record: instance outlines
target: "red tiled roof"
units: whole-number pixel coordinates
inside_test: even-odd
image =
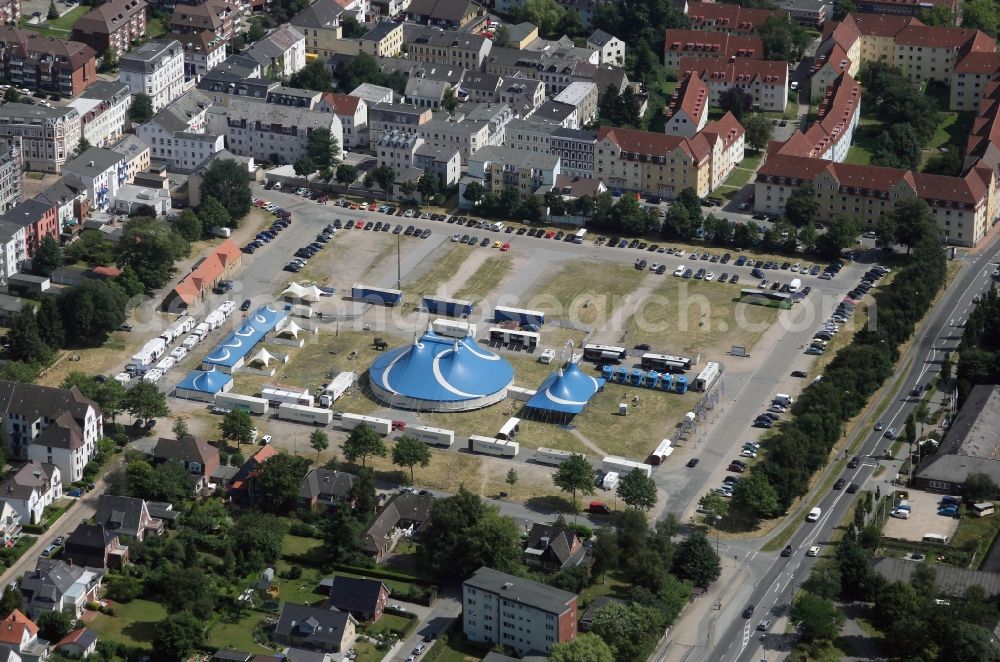
[[[971,172],[963,178],[919,173],[913,173],[912,178],[918,197],[925,199],[939,200],[964,203],[974,206],[980,201],[984,199],[986,194],[986,187],[978,175]]]
[[[56,648],[69,644],[77,642],[87,631],[87,627],[80,627],[70,632],[56,644]]]
[[[622,151],[639,154],[657,156],[663,156],[676,149],[681,149],[694,159],[700,161],[709,155],[709,147],[705,139],[695,140],[701,135],[700,133],[693,139],[659,133],[611,127],[601,127],[598,132],[597,141],[607,139],[620,147]]]
[[[722,140],[724,148],[728,148],[733,142],[745,133],[744,128],[732,113],[727,111],[723,117],[716,121],[712,122],[705,126],[700,135],[704,135],[709,142],[713,143],[718,140]]]
[[[0,643],[14,644],[19,646],[24,638],[24,632],[26,631],[33,637],[37,635],[38,631],[37,625],[23,613],[19,609],[14,609],[9,615],[0,622]]]
[[[261,464],[272,457],[276,456],[279,452],[270,444],[266,444],[251,458],[259,464]]]
[[[322,95],[322,100],[332,107],[336,114],[347,115],[355,115],[361,98],[347,94],[327,92]]]
[[[954,73],[989,74],[994,74],[1000,71],[1000,53],[994,52],[970,52],[958,61],[954,69]]]
[[[697,73],[682,78],[683,79],[675,90],[671,100],[665,110],[668,119],[681,110],[697,122],[708,112],[709,92],[708,88]]]
[[[924,27],[923,23],[915,17],[889,14],[854,14],[852,17],[859,35],[875,37],[893,37],[905,28],[910,27]]]
[[[912,173],[907,170],[866,165],[860,165],[841,163],[831,163],[829,169],[841,186],[847,187],[881,191],[887,191],[894,187],[901,180],[905,179],[913,186]]]
[[[189,304],[197,300],[203,289],[212,286],[231,264],[239,260],[241,256],[241,251],[232,241],[227,239],[212,253],[205,258],[183,279],[175,286],[174,291],[185,303]]]
[[[757,37],[733,35],[723,32],[710,32],[695,30],[684,30],[668,29],[665,33],[664,53],[680,53],[696,56],[709,53],[717,57],[727,57],[734,56],[754,58],[764,58],[763,42]]]
[[[829,161],[802,156],[786,155],[779,154],[770,158],[758,169],[757,174],[758,179],[768,176],[783,177],[801,180],[812,181],[816,176],[830,165]]]
[[[796,129],[786,142],[774,141],[770,141],[767,148],[767,158],[769,159],[775,155],[780,155],[810,157],[814,144],[800,131]]]
[[[994,40],[978,30],[969,30],[954,28],[921,25],[917,26],[911,25],[898,32],[895,37],[895,45],[909,45],[930,48],[959,48],[971,43],[974,51],[995,50],[996,45]]]
[[[97,275],[112,278],[120,276],[122,272],[120,268],[113,266],[98,266],[93,269],[93,273]]]
[[[737,58],[729,60],[700,58],[696,57],[683,57],[679,60],[678,67],[681,77],[695,71],[705,81],[709,83],[713,81],[723,81],[729,84],[737,83],[746,84],[756,81],[776,85],[786,85],[788,76],[788,64],[783,61],[756,60],[743,58]]]
[[[749,32],[753,30],[771,16],[787,14],[783,11],[754,8],[743,8],[737,5],[720,3],[689,2],[687,6],[687,14],[694,26],[712,27],[741,32]]]

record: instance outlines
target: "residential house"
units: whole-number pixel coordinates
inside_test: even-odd
[[[109,147],[123,156],[126,166],[126,182],[130,184],[135,180],[135,176],[149,168],[151,151],[149,146],[134,134],[127,134],[120,140]]]
[[[432,174],[437,176],[442,186],[446,187],[458,184],[461,174],[461,155],[458,149],[451,147],[443,147],[432,145],[422,144],[414,151],[412,167],[422,170],[426,174]]]
[[[0,215],[22,201],[23,194],[22,189],[24,168],[21,150],[21,140],[17,137],[0,139]]]
[[[129,86],[133,94],[144,93],[150,97],[154,114],[184,93],[185,66],[184,49],[178,41],[170,39],[161,41],[149,41],[121,58],[119,68],[119,80]]]
[[[54,648],[64,656],[73,659],[82,659],[87,657],[95,652],[98,641],[98,636],[95,631],[85,627],[80,627],[68,633],[65,637],[55,644]]]
[[[560,158],[549,154],[533,153],[500,146],[488,146],[476,151],[468,160],[467,175],[459,185],[463,193],[470,182],[479,182],[487,191],[498,195],[506,189],[512,188],[524,196],[536,195],[540,196],[553,188],[556,178],[560,173]],[[460,193],[460,206],[471,205]]]
[[[36,32],[9,26],[0,26],[0,71],[5,79],[15,86],[59,94],[64,97],[72,97],[79,94],[96,81],[96,51],[85,43],[44,36]]]
[[[414,38],[408,40],[408,55],[411,60],[422,63],[446,65],[474,71],[478,71],[490,53],[492,41],[483,36],[466,33],[444,32],[433,30],[427,30],[417,34]]]
[[[696,30],[686,30],[668,29],[665,34],[664,57],[664,66],[668,74],[679,75],[681,58],[695,58],[724,61],[728,61],[734,58],[741,59],[764,59],[763,43],[759,37],[742,36],[723,32],[707,32]]]
[[[226,143],[222,134],[206,131],[208,120],[208,110],[212,104],[200,90],[191,90],[156,114],[147,122],[139,126],[137,134],[143,143],[149,147],[151,158],[165,165],[173,171],[181,173],[191,173],[204,165],[215,155],[224,149]]]
[[[523,563],[527,566],[545,571],[559,571],[568,567],[579,565],[586,555],[586,551],[576,533],[570,530],[539,523],[534,523],[525,542],[522,558]]]
[[[227,239],[211,253],[196,263],[191,272],[180,281],[164,299],[163,308],[169,311],[181,311],[204,299],[219,282],[227,277],[242,263],[242,252],[231,240]]]
[[[51,205],[55,209],[58,226],[61,238],[72,236],[82,227],[82,223],[88,218],[90,210],[90,202],[86,188],[72,178],[61,177],[35,196],[34,200]]]
[[[513,113],[510,108],[504,105],[481,104],[475,107],[463,109],[446,118],[439,116],[417,127],[417,133],[427,145],[458,150],[463,160],[468,163],[474,154],[483,147],[503,145],[507,125],[513,118]]]
[[[990,84],[1000,72],[1000,53],[994,52],[972,52],[957,62],[950,75],[949,90],[950,98],[949,109],[957,111],[976,111],[978,106]]]
[[[51,205],[37,199],[29,199],[16,205],[0,216],[0,221],[4,222],[13,227],[22,228],[24,232],[23,237],[24,242],[23,253],[26,257],[31,258],[43,239],[47,236],[58,241],[59,231],[56,209]]]
[[[10,503],[0,497],[0,543],[5,548],[12,547],[20,537],[22,531],[21,518],[16,508]]]
[[[96,454],[96,441],[103,435],[103,422],[101,409],[96,403],[82,395],[76,387],[68,389],[18,383],[0,380],[0,407],[6,426],[9,458],[20,460],[29,460],[37,464],[47,463],[57,465],[61,479],[72,482],[81,480],[83,468]]]
[[[326,92],[322,96],[319,102],[314,109],[321,112],[330,112],[336,114],[340,120],[343,134],[343,148],[348,149],[368,145],[368,104],[364,99],[351,95]]]
[[[513,575],[483,567],[462,583],[463,632],[470,641],[499,645],[512,649],[519,655],[548,653],[554,644],[575,640],[577,633],[577,595]]]
[[[580,617],[578,625],[580,632],[587,632],[591,631],[594,617],[596,613],[606,606],[613,603],[618,604],[625,604],[622,600],[608,596],[598,596],[590,603],[585,611]]]
[[[403,132],[397,129],[382,135],[373,148],[376,159],[379,166],[387,166],[398,172],[412,166],[416,150],[425,143],[419,135]]]
[[[120,56],[130,50],[133,44],[141,41],[147,35],[147,2],[143,0],[111,0],[96,6],[77,20],[73,25],[71,36],[73,40],[85,43],[103,57],[111,49]]]
[[[246,55],[260,64],[263,78],[287,78],[306,66],[306,58],[305,37],[300,31],[290,25],[284,25],[270,32],[267,36],[255,43],[247,50]]]
[[[327,507],[334,506],[348,498],[356,477],[352,474],[319,468],[311,468],[301,482],[297,500],[297,509],[314,511],[321,507]]]
[[[18,662],[46,662],[49,658],[49,642],[38,637],[39,627],[19,609],[14,609],[11,613],[0,621],[0,650],[10,651],[16,654]]]
[[[425,107],[437,110],[441,105],[448,91],[453,91],[453,86],[447,81],[415,76],[409,76],[403,93],[407,102],[419,107]]]
[[[335,610],[294,604],[285,602],[282,606],[272,637],[277,643],[335,653],[346,652],[355,640],[357,622],[350,614]]]
[[[685,2],[685,12],[691,23],[692,29],[711,32],[722,32],[744,36],[755,36],[759,27],[770,17],[787,17],[787,13],[780,10],[766,9],[711,2]]]
[[[358,54],[366,53],[375,57],[395,57],[401,54],[404,42],[404,30],[402,24],[391,21],[382,21],[377,23],[366,33],[357,40]],[[351,55],[355,53],[347,52],[343,54]]]
[[[576,110],[576,126],[566,128],[576,128],[589,123],[597,117],[599,91],[595,83],[589,82],[576,81],[571,83],[553,98],[552,102],[566,104]]]
[[[38,559],[35,569],[25,574],[19,585],[28,616],[36,617],[44,611],[58,611],[68,613],[73,619],[78,619],[82,616],[86,603],[98,599],[104,573],[101,569],[70,565],[60,560]]]
[[[164,527],[162,520],[154,517],[150,514],[147,502],[141,499],[130,497],[102,494],[99,498],[98,508],[94,518],[95,523],[103,525],[105,529],[118,535],[122,542],[132,540],[141,542],[150,534],[161,535]]]
[[[229,495],[232,500],[238,503],[246,503],[252,499],[252,478],[266,461],[279,453],[271,443],[260,447],[255,454],[247,458],[237,473],[232,479],[229,490]]]
[[[308,54],[325,58],[343,52],[344,44],[352,40],[343,40],[341,21],[348,15],[345,8],[335,0],[317,0],[289,19],[289,23],[304,36],[306,40],[305,47]],[[351,48],[356,47],[357,43],[352,43]],[[348,52],[344,54],[358,54]]]
[[[198,439],[191,435],[185,435],[176,439],[159,438],[152,450],[153,463],[158,464],[170,461],[179,462],[195,479],[195,491],[208,488],[211,477],[220,464],[219,450],[205,441]]]
[[[664,109],[666,117],[665,130],[666,134],[692,138],[703,129],[707,122],[710,96],[709,89],[697,71],[693,71],[682,79],[675,89],[671,99]]]
[[[853,133],[860,121],[861,95],[861,87],[845,72],[833,82],[818,107],[817,119],[804,134],[797,131],[784,143],[777,148],[769,150],[769,155],[787,155],[804,156],[841,162],[846,161],[853,137]]]
[[[406,21],[438,26],[452,30],[464,27],[474,19],[485,12],[484,8],[471,0],[412,0],[406,10]]]
[[[98,147],[91,147],[79,156],[63,166],[63,175],[68,179],[75,181],[85,188],[92,208],[98,211],[105,211],[110,207],[111,201],[118,193],[120,187],[126,183],[127,174],[124,157],[116,151]]]
[[[402,536],[415,537],[419,535],[420,528],[429,520],[434,497],[404,493],[395,496],[385,505],[368,528],[362,535],[362,544],[364,551],[376,560],[381,559],[393,549]]]
[[[82,521],[66,540],[62,558],[73,565],[82,567],[86,566],[105,569],[110,568],[122,568],[128,561],[128,547],[120,542],[118,534],[105,528],[102,524],[88,524]]]
[[[599,62],[602,64],[608,64],[616,66],[624,66],[625,51],[626,51],[624,42],[620,39],[602,30],[598,29],[593,32],[587,39],[586,46],[599,51]]]
[[[329,599],[324,602],[324,606],[348,613],[359,623],[369,624],[375,622],[381,617],[391,592],[381,580],[349,577],[337,575],[328,580],[322,580],[328,590]]]
[[[714,106],[722,105],[723,95],[729,94],[731,90],[736,89],[742,92],[750,101],[750,106],[763,111],[784,112],[788,99],[788,65],[783,61],[752,60],[741,58],[724,61],[701,58],[681,58],[679,62],[679,77],[684,78],[696,73],[700,79],[708,88],[710,95],[709,103]]]
[[[175,39],[179,42],[184,50],[184,67],[185,79],[198,81],[208,72],[220,65],[226,58],[226,42],[209,31],[199,31],[173,35]]]
[[[261,79],[261,66],[259,62],[244,55],[231,55],[213,69],[205,73],[197,84],[197,88],[210,97],[213,104],[227,106],[230,98],[236,96],[252,97],[261,100],[265,98],[268,90],[281,84],[277,81]]]
[[[958,0],[922,0],[918,3],[911,0],[860,0],[854,4],[856,12],[879,14],[895,14],[907,16],[916,16],[920,10],[940,7],[947,10],[953,15],[958,14]]]
[[[128,117],[128,111],[132,102],[131,91],[128,86],[120,82],[98,81],[89,87],[78,97],[70,101],[69,106],[77,110],[81,118],[83,136],[93,147],[106,147],[120,139],[124,134],[124,130]]]
[[[409,104],[396,104],[379,102],[374,104],[369,103],[369,115],[368,120],[370,145],[372,149],[385,133],[389,133],[395,130],[400,132],[417,133],[421,126],[431,121],[432,117],[432,110],[428,108],[422,108]],[[358,96],[353,91],[351,96]]]
[[[231,99],[228,109],[209,112],[210,132],[226,136],[226,149],[239,156],[250,156],[259,161],[269,161],[276,155],[281,162],[294,163],[308,154],[309,135],[313,130],[326,129],[339,144],[343,143],[342,127],[338,115],[299,108],[294,108],[242,99]]]
[[[205,0],[198,4],[176,4],[170,19],[170,32],[175,33],[184,33],[204,31],[212,33],[215,37],[227,42],[243,31],[243,8],[234,0]]]
[[[394,99],[395,94],[392,88],[375,85],[368,83],[363,83],[349,93],[350,96],[355,96],[365,101],[370,108],[374,105],[379,103],[392,104]]]
[[[312,110],[318,105],[322,94],[318,91],[294,88],[278,85],[268,90],[265,99],[266,103],[281,105]]]
[[[497,74],[489,74],[481,72],[469,72],[463,78],[457,93],[459,100],[486,103],[499,101],[500,89],[504,81],[503,77]]]

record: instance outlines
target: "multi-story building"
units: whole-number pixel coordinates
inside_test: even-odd
[[[551,132],[549,142],[549,153],[560,158],[560,169],[562,174],[571,177],[589,178],[593,176],[597,135],[596,131],[559,128]]]
[[[464,27],[478,16],[484,15],[486,9],[471,0],[412,0],[406,10],[406,21],[437,26],[453,30]]]
[[[101,409],[96,403],[82,395],[76,387],[66,389],[10,382],[0,380],[0,405],[11,458],[53,464],[58,467],[64,480],[72,482],[81,480],[84,466],[92,459],[96,451],[96,443],[103,434]]]
[[[369,115],[368,120],[370,145],[374,146],[384,133],[397,130],[413,133],[417,132],[420,126],[430,121],[432,117],[432,110],[428,108],[422,108],[408,104],[396,104],[381,102],[369,105]],[[351,96],[356,96],[353,92]]]
[[[758,37],[734,35],[727,32],[710,32],[695,30],[684,30],[668,29],[665,34],[664,57],[664,66],[668,74],[679,74],[681,58],[697,58],[710,60],[727,61],[733,59],[763,59],[764,55],[763,43]]]
[[[778,8],[784,11],[794,20],[800,24],[808,27],[819,28],[823,26],[828,19],[833,5],[829,3],[812,0],[778,0]]]
[[[970,53],[956,64],[951,74],[949,87],[950,99],[949,108],[960,112],[976,110],[990,82],[995,79],[1000,70],[1000,53],[994,52],[977,52]]]
[[[103,57],[110,49],[119,55],[128,51],[147,34],[147,2],[143,0],[110,0],[105,3],[96,6],[83,16],[73,25],[72,38],[87,44]]]
[[[638,192],[673,199],[685,188],[693,188],[700,197],[704,197],[721,184],[744,156],[743,128],[729,112],[722,119],[708,124],[692,138],[626,129],[603,127],[598,132],[596,149],[594,178],[602,179],[612,189]]]
[[[22,202],[14,206],[5,213],[0,218],[6,228],[10,229],[10,236],[19,237],[24,246],[15,248],[16,259],[23,263],[25,258],[30,259],[34,254],[43,239],[48,237],[58,241],[60,229],[58,219],[58,212],[55,206],[37,197]]]
[[[444,32],[433,30],[428,30],[416,34],[414,38],[408,40],[408,57],[416,62],[446,65],[474,71],[478,71],[489,54],[493,42],[484,36],[467,33]]]
[[[13,223],[8,223],[0,220],[0,275],[5,279],[20,271],[27,258],[26,249],[26,231],[24,227]]]
[[[88,218],[90,207],[90,203],[86,189],[75,180],[61,177],[35,196],[35,200],[52,205],[55,209],[58,226],[61,235],[65,236],[79,230],[83,221]]]
[[[407,168],[412,167],[416,151],[424,144],[424,140],[417,134],[394,130],[382,135],[378,142],[374,146],[373,150],[378,165],[391,167],[395,172],[400,172]]]
[[[946,9],[954,15],[958,12],[958,0],[921,0],[917,2],[913,0],[860,0],[853,4],[856,11],[865,13],[880,14],[895,14],[909,16],[916,16],[921,8],[941,7]]]
[[[294,163],[308,154],[309,134],[314,130],[325,129],[339,144],[343,144],[342,129],[339,118],[334,114],[234,98],[228,108],[209,113],[209,132],[226,136],[226,149],[239,156],[250,156],[259,161],[279,161],[285,163]]]
[[[127,134],[110,148],[123,156],[126,166],[126,183],[131,184],[135,179],[136,175],[150,167],[151,159],[151,149],[139,136],[132,134]]]
[[[19,103],[6,103],[0,107],[0,138],[20,137],[23,163],[27,170],[57,173],[79,144],[82,133],[82,122],[78,111],[73,108],[50,108]]]
[[[860,121],[861,109],[861,88],[849,75],[845,73],[832,83],[818,107],[817,119],[804,135],[797,131],[784,143],[768,153],[811,157],[841,162],[846,160],[853,138],[853,133]]]
[[[171,169],[184,173],[192,172],[225,147],[224,134],[217,131],[208,131],[208,111],[211,105],[207,97],[198,90],[192,90],[153,116],[150,120],[139,127],[137,135],[150,149],[150,158],[166,165]]]
[[[174,35],[184,50],[184,67],[186,79],[198,81],[205,74],[223,63],[226,58],[226,42],[208,31],[200,31]]]
[[[0,215],[22,201],[22,189],[24,168],[21,150],[21,139],[15,136],[0,140]]]
[[[291,25],[284,25],[274,30],[262,39],[251,46],[246,55],[260,64],[262,78],[287,78],[306,66],[305,36]]]
[[[368,145],[368,104],[364,99],[350,95],[328,92],[323,94],[319,102],[314,109],[323,112],[330,112],[336,114],[340,120],[343,133],[343,145],[345,149]]]
[[[716,106],[721,105],[722,96],[735,88],[739,90],[751,100],[751,106],[763,111],[784,112],[788,99],[788,64],[783,61],[752,60],[739,58],[724,61],[701,58],[682,58],[679,63],[679,78],[684,78],[696,72],[710,91],[709,104]]]
[[[82,95],[72,100],[68,106],[76,109],[81,117],[83,136],[93,147],[105,147],[122,137],[132,99],[131,91],[128,86],[120,82],[99,81],[87,89]]]
[[[587,47],[599,51],[599,63],[617,66],[624,66],[625,51],[626,51],[624,42],[620,39],[602,30],[598,29],[593,32],[587,39]]]
[[[401,54],[404,42],[404,30],[402,24],[391,21],[382,21],[377,23],[365,34],[358,41],[358,53],[366,53],[375,57],[395,57]]]
[[[91,147],[82,154],[64,165],[62,172],[65,177],[76,182],[85,189],[92,208],[98,211],[106,211],[119,190],[127,181],[127,171],[124,157],[115,151],[98,147]]]
[[[70,565],[60,560],[39,559],[34,570],[29,570],[19,583],[28,615],[37,618],[44,611],[56,611],[69,614],[72,620],[79,619],[83,614],[87,603],[98,599],[104,572],[98,569]]]
[[[588,123],[597,116],[599,91],[596,84],[589,82],[579,82],[571,82],[566,88],[554,97],[553,101],[566,104],[576,109],[577,116],[576,123],[581,126]]]
[[[421,170],[425,173],[437,175],[442,186],[451,186],[457,184],[461,175],[461,155],[457,149],[423,144],[415,150],[412,166]]]
[[[449,90],[455,90],[449,81],[410,75],[408,79],[404,91],[404,96],[407,102],[416,106],[434,109],[439,108]]]
[[[485,146],[490,145],[490,127],[487,121],[462,118],[434,118],[416,127],[416,132],[429,145],[445,148],[455,149],[459,151],[462,159],[468,162],[472,155]]]
[[[519,655],[547,654],[555,643],[571,641],[577,636],[577,595],[530,580],[483,567],[462,584],[463,630],[469,640],[497,645],[512,649]]]
[[[171,16],[170,23],[170,32],[175,33],[183,33],[205,31],[211,32],[215,37],[227,42],[244,30],[242,5],[232,0],[205,0],[199,4],[190,5],[186,4],[177,4]]]
[[[0,64],[4,78],[16,86],[57,93],[67,97],[78,95],[96,81],[96,52],[84,43],[47,37],[35,32],[8,26],[0,26]]]
[[[341,24],[346,10],[335,0],[317,0],[292,17],[289,22],[295,28],[304,35],[306,41],[305,46],[308,54],[326,58],[339,53],[350,55],[350,50],[358,45],[354,42],[348,47],[345,42],[352,41],[343,39],[342,28]]]
[[[498,101],[501,87],[504,81],[503,77],[497,74],[492,74],[481,72],[468,72],[463,78],[457,91],[459,98],[464,101],[481,102],[489,102]]]
[[[29,461],[22,466],[10,477],[0,484],[0,490],[6,503],[13,507],[20,521],[35,525],[41,524],[44,509],[62,497],[62,480],[59,468],[52,463],[40,464],[35,461]]]
[[[712,32],[723,32],[736,35],[747,36],[755,36],[758,28],[770,17],[787,17],[787,12],[777,10],[743,7],[738,5],[710,2],[686,2],[686,13],[693,29]]]
[[[121,58],[120,63],[119,80],[127,85],[134,94],[144,93],[150,97],[154,114],[184,93],[184,51],[179,41],[169,40],[147,42]]]
[[[691,138],[704,128],[707,122],[710,97],[709,88],[702,80],[699,74],[695,71],[684,77],[676,88],[669,103],[665,106],[664,111],[666,117],[665,126],[665,133],[682,137]]]
[[[911,24],[903,29],[895,36],[894,65],[915,84],[921,84],[929,81],[948,82],[952,72],[960,60],[970,53],[984,52],[996,53],[996,41],[981,31]]]
[[[467,175],[460,184],[460,200],[465,200],[461,195],[469,181],[479,181],[487,191],[499,195],[507,188],[516,189],[522,196],[543,195],[553,188],[557,176],[561,174],[559,157],[548,154],[527,152],[501,146],[490,146],[477,150],[468,160]]]

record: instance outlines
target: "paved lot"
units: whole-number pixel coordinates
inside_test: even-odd
[[[959,525],[959,519],[940,516],[937,512],[941,495],[909,489],[908,493],[911,506],[911,514],[909,519],[888,518],[883,533],[884,537],[917,542],[921,541],[924,535],[930,533],[953,537]]]

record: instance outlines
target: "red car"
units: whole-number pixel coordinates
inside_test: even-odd
[[[504,242],[500,248],[500,252],[505,252],[510,250],[510,243],[508,242]]]

